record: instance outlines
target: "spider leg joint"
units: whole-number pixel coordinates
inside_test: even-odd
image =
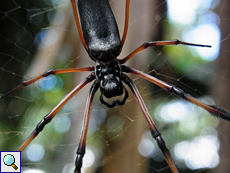
[[[46,71],[48,72],[43,73],[42,77],[43,75],[43,77],[47,77],[47,76],[55,74],[54,70],[52,69],[50,70]]]
[[[166,148],[165,142],[161,136],[160,135],[155,138],[158,144],[158,145],[163,152],[168,151],[167,146]]]
[[[171,86],[168,90],[168,91],[181,98],[185,98],[184,97],[185,94],[183,90],[175,86]]]
[[[37,124],[39,125],[37,125],[35,130],[37,134],[42,131],[46,124],[47,124],[51,121],[50,117],[46,116]]]
[[[84,155],[78,154],[77,153],[77,157],[75,163],[75,172],[80,172],[82,166],[83,156]]]

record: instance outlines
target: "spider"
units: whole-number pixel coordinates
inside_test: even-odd
[[[139,52],[152,46],[177,45],[179,44],[191,46],[212,47],[208,45],[203,45],[184,42],[179,40],[159,41],[152,41],[144,43],[123,59],[117,59],[121,51],[125,41],[128,29],[129,17],[129,8],[130,0],[126,0],[125,25],[122,39],[120,39],[117,25],[111,9],[108,0],[78,0],[78,9],[77,9],[75,0],[71,0],[76,23],[79,35],[82,43],[90,58],[95,62],[95,66],[82,68],[73,68],[50,70],[39,76],[23,82],[23,83],[0,97],[3,98],[17,90],[49,75],[55,75],[63,73],[76,72],[91,71],[91,74],[88,76],[69,93],[39,122],[34,130],[24,142],[16,151],[22,151],[43,129],[54,117],[61,108],[78,92],[90,82],[94,81],[89,92],[86,103],[82,130],[75,163],[75,173],[80,173],[81,171],[83,158],[85,154],[87,132],[89,123],[90,113],[94,96],[99,87],[101,93],[100,98],[100,102],[110,108],[112,108],[117,105],[124,105],[128,96],[128,92],[125,86],[126,85],[130,88],[136,99],[140,107],[149,126],[152,136],[156,141],[164,156],[172,172],[177,173],[178,171],[170,155],[170,153],[161,135],[153,121],[136,86],[132,81],[125,73],[131,73],[141,77],[157,85],[168,92],[182,99],[186,100],[203,108],[213,115],[226,120],[230,120],[230,113],[225,110],[214,105],[208,105],[199,101],[183,91],[183,90],[175,86],[166,83],[150,75],[130,67],[123,65],[123,64]],[[117,99],[110,103],[106,102],[103,97],[110,98],[117,96],[123,95],[124,92],[124,96],[122,100]]]

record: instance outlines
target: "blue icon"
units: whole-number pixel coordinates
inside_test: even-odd
[[[15,164],[15,159],[13,155],[9,154],[8,154],[4,156],[3,160],[4,164],[8,166],[12,166],[16,171],[18,168]]]

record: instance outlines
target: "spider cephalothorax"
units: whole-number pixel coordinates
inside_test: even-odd
[[[123,85],[121,79],[121,70],[119,62],[115,59],[114,61],[108,63],[104,63],[104,64],[96,62],[95,69],[96,78],[98,81],[100,85],[100,90],[103,95],[107,98],[110,98],[115,96],[119,96],[123,94]]]

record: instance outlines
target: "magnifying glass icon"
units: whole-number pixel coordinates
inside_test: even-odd
[[[16,171],[18,168],[15,164],[15,159],[13,155],[9,154],[8,154],[4,156],[3,160],[4,164],[8,166],[12,166]]]

